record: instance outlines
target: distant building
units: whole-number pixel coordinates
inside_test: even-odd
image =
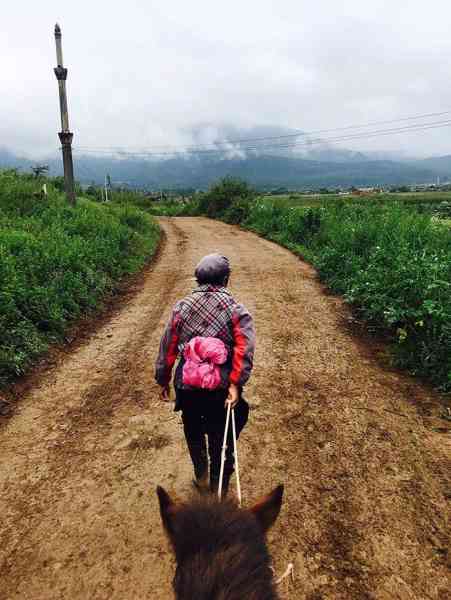
[[[380,193],[380,188],[370,187],[364,187],[362,188],[355,188],[351,190],[351,194],[354,195],[359,196],[372,195],[378,193]]]

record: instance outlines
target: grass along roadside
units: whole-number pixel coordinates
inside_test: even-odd
[[[137,272],[154,253],[158,244],[160,232],[152,217],[130,205],[102,204],[80,198],[75,208],[68,205],[63,196],[48,182],[48,197],[39,194],[40,184],[31,177],[8,171],[0,173],[0,387],[23,373],[52,343],[60,340],[70,324],[79,317],[98,308],[106,294],[111,292],[119,280],[125,275]]]
[[[345,204],[326,208],[273,210],[267,206],[254,207],[243,225],[277,242],[308,259],[317,269],[321,279],[334,291],[344,296],[371,328],[389,334],[394,361],[416,375],[420,375],[445,391],[451,391],[451,232],[446,225],[397,205],[375,206],[349,205]]]

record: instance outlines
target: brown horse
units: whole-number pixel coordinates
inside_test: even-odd
[[[250,509],[240,509],[230,500],[220,502],[213,496],[196,496],[188,503],[175,503],[163,488],[157,487],[162,522],[174,549],[177,565],[173,586],[177,600],[277,600],[278,596],[275,590],[269,555],[265,540],[265,534],[275,521],[280,511],[283,493],[283,486],[279,486],[271,493],[262,499]]]

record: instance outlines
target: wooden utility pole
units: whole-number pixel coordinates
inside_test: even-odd
[[[58,135],[62,145],[63,164],[66,196],[69,202],[74,206],[76,202],[75,198],[74,175],[72,153],[72,146],[73,133],[70,132],[69,127],[68,109],[66,89],[67,70],[63,65],[62,42],[61,40],[62,36],[60,27],[57,23],[54,30],[56,47],[57,66],[54,70],[58,82],[61,119],[61,131]]]

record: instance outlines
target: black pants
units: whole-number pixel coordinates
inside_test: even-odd
[[[219,482],[222,444],[223,440],[226,420],[226,413],[225,402],[228,392],[222,389],[213,391],[201,390],[188,390],[176,389],[176,396],[177,406],[181,409],[185,436],[192,461],[196,478],[203,478],[208,473],[208,463],[210,467],[210,486],[213,492],[217,487]],[[229,481],[234,469],[233,437],[230,421],[223,480],[223,490],[227,491]],[[241,397],[235,408],[236,433],[237,438],[248,421],[249,407],[246,401]],[[208,456],[206,442],[205,435],[208,440]]]

